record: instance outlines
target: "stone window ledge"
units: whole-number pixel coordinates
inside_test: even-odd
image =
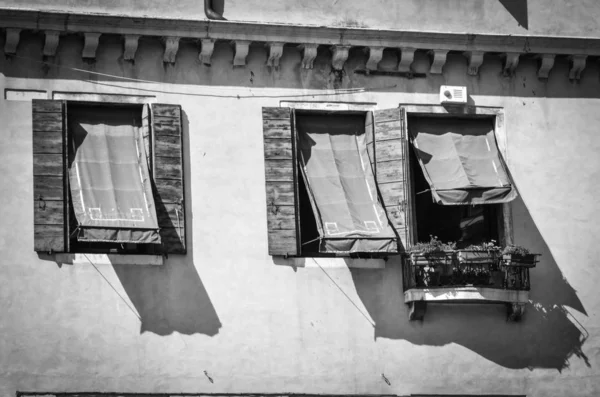
[[[154,266],[163,265],[163,257],[159,255],[133,255],[111,254],[96,254],[74,253],[60,253],[55,255],[54,259],[58,264],[81,265],[87,265],[91,264],[98,265],[150,265]]]

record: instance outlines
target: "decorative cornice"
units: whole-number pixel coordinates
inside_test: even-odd
[[[45,41],[43,51],[43,55],[47,57],[51,57],[55,56],[59,43],[60,36],[60,32],[56,31],[45,31]]]
[[[349,49],[353,47],[369,48],[368,70],[376,70],[378,59],[385,48],[401,48],[402,53],[399,64],[400,70],[409,70],[415,50],[426,50],[433,57],[430,74],[441,74],[447,53],[451,51],[463,53],[469,58],[468,74],[477,75],[486,53],[502,53],[507,54],[503,70],[506,75],[513,75],[518,65],[518,54],[526,53],[536,55],[542,59],[538,74],[540,78],[547,78],[556,54],[570,56],[572,64],[569,77],[576,80],[580,78],[588,56],[600,56],[600,38],[551,37],[514,35],[452,33],[387,30],[225,21],[145,18],[7,9],[0,9],[0,27],[6,30],[5,54],[16,54],[21,30],[56,32],[60,34],[78,33],[85,36],[83,58],[94,58],[100,34],[120,34],[125,36],[124,60],[134,60],[135,54],[134,36],[168,37],[164,57],[165,62],[174,62],[178,50],[175,42],[178,38],[199,40],[204,43],[199,58],[204,63],[209,64],[214,42],[219,40],[237,42],[234,65],[243,67],[249,48],[245,43],[256,42],[269,46],[269,63],[276,65],[280,44],[296,44],[303,50],[302,68],[311,69],[320,44],[333,47],[333,67],[343,67]],[[52,41],[47,44],[47,53],[52,53]]]

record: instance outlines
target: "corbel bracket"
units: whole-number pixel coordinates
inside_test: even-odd
[[[413,301],[408,303],[408,308],[409,320],[412,321],[416,320],[420,320],[422,321],[426,312],[427,306],[427,302],[425,301]]]
[[[211,65],[211,60],[214,49],[215,41],[214,39],[201,39],[201,51],[199,54],[199,60],[205,65]]]
[[[542,54],[541,57],[540,66],[538,70],[538,78],[541,79],[548,79],[550,71],[554,65],[555,58],[555,54]]]
[[[413,48],[402,47],[400,50],[401,51],[400,55],[400,59],[397,70],[401,72],[411,72],[412,70],[411,66],[414,60],[415,49]]]
[[[284,43],[267,43],[266,45],[269,49],[269,55],[267,61],[267,66],[272,67],[278,68],[279,66],[279,62],[283,52],[283,49]]]
[[[372,71],[377,71],[379,62],[382,60],[384,47],[366,47],[365,50],[368,54],[369,57],[366,64],[366,69]]]
[[[59,43],[60,35],[58,31],[45,31],[45,41],[43,51],[43,55],[47,57],[51,57],[55,56]]]
[[[313,67],[314,61],[317,55],[318,44],[304,44],[297,47],[303,51],[303,57],[301,65],[303,69],[312,69]]]
[[[483,62],[484,58],[484,52],[480,51],[469,51],[464,53],[468,60],[468,71],[467,71],[469,75],[474,76],[478,75],[479,69]]]
[[[124,36],[124,54],[123,56],[124,60],[135,62],[135,55],[137,51],[140,35],[132,35],[128,34]]]
[[[506,53],[502,56],[504,57],[503,74],[506,77],[512,77],[514,74],[518,65],[520,53],[510,52],[511,53]]]
[[[242,40],[237,40],[233,42],[235,53],[233,61],[233,66],[246,66],[246,59],[249,52],[250,41]]]
[[[569,57],[571,67],[569,73],[569,80],[580,80],[582,73],[586,66],[587,55],[574,55]]]
[[[20,40],[21,29],[13,28],[6,28],[6,39],[5,43],[4,50],[5,55],[12,55],[16,54],[18,45]]]
[[[337,45],[332,47],[332,68],[335,70],[342,70],[346,61],[348,57],[350,46]]]
[[[177,53],[179,48],[179,43],[180,37],[172,36],[167,37],[162,37],[165,45],[165,49],[163,57],[163,62],[166,63],[174,64],[176,60]]]
[[[101,33],[93,33],[86,32],[84,35],[84,47],[82,53],[82,58],[86,59],[90,59],[92,60],[96,58],[96,53],[98,46]]]
[[[427,53],[431,59],[430,74],[441,74],[447,58],[448,50],[432,50]]]
[[[516,322],[520,321],[524,314],[525,310],[525,303],[517,302],[513,302],[511,303],[507,303],[507,320],[510,321]]]

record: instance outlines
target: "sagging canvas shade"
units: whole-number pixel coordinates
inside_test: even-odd
[[[375,181],[367,154],[364,124],[364,117],[360,115],[296,115],[296,125],[298,133],[300,167],[310,199],[319,234],[319,252],[352,253],[397,252],[397,238],[379,201]]]
[[[68,119],[70,139],[70,154],[69,177],[71,194],[75,216],[78,223],[78,241],[85,241],[127,243],[160,243],[159,228],[152,193],[146,153],[137,122],[139,118],[135,109],[122,109],[111,107],[78,107],[69,111]]]
[[[431,192],[435,203],[446,205],[482,204],[504,203],[513,200],[517,194],[498,149],[495,138],[493,121],[489,119],[470,119],[413,117],[409,118],[408,125],[415,152],[425,177],[431,188]]]

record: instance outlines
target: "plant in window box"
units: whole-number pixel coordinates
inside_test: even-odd
[[[458,259],[459,263],[464,265],[468,264],[473,265],[483,265],[494,266],[497,262],[498,254],[500,251],[500,247],[496,245],[496,240],[489,240],[491,241],[475,245],[471,245],[458,251]]]
[[[508,245],[501,251],[502,257],[502,264],[505,266],[514,266],[531,267],[535,267],[538,262],[538,258],[541,254],[534,254],[530,252],[527,248],[521,246],[515,245]]]
[[[435,236],[430,236],[430,242],[420,242],[409,248],[408,252],[410,264],[414,269],[416,281],[417,285],[426,286],[435,286],[440,285],[440,277],[443,283],[449,277],[454,259],[454,251],[457,245],[452,242],[444,243]]]

